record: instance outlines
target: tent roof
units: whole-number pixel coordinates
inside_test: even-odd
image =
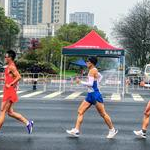
[[[104,39],[100,37],[100,35],[93,30],[84,37],[75,43],[69,46],[63,48],[62,53],[62,54],[69,55],[96,55],[101,56],[114,57],[118,57],[122,55],[124,55],[124,50],[119,48],[117,48],[111,45],[106,41]]]
[[[82,59],[80,59],[74,62],[72,62],[70,63],[78,66],[85,66],[86,67],[87,66],[84,60]]]

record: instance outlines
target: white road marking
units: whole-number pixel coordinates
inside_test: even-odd
[[[48,95],[47,95],[44,97],[42,98],[53,98],[61,94],[63,92],[58,92],[60,91],[52,93]]]
[[[74,99],[82,94],[84,92],[75,92],[65,98],[66,99]]]
[[[114,93],[113,93],[111,97],[111,100],[116,101],[121,101],[121,97],[120,94]]]
[[[144,99],[138,94],[132,94],[132,96],[135,102],[136,101],[144,101]]]
[[[32,93],[21,96],[21,97],[26,98],[32,97],[40,94],[44,92],[42,91],[35,91],[37,92],[32,92]]]

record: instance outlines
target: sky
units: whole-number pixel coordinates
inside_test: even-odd
[[[78,12],[89,12],[94,13],[94,19],[95,25],[97,25],[99,29],[103,30],[106,34],[109,39],[110,42],[113,43],[113,39],[114,40],[111,34],[112,32],[113,22],[117,19],[124,15],[126,15],[129,11],[137,2],[142,1],[140,0],[67,0],[67,22],[69,22],[69,14],[80,11]]]

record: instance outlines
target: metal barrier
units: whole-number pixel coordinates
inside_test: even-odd
[[[84,86],[80,84],[76,84],[75,79],[76,81],[76,77],[74,77],[68,76],[64,78],[63,76],[61,79],[59,75],[51,74],[45,75],[41,73],[37,74],[28,73],[24,73],[23,72],[21,81],[19,83],[19,87],[21,88],[26,87],[31,88],[34,80],[37,80],[37,86],[38,86],[44,91],[56,91],[60,90],[60,78],[61,80],[61,91],[87,91],[87,87],[86,89],[85,86]],[[104,75],[102,80],[100,84],[99,83],[99,87],[102,92],[112,93],[120,93],[122,92],[123,80],[123,79],[120,75],[118,79],[118,74],[113,74],[109,72],[109,74],[108,75]],[[84,81],[88,80],[87,79],[87,76],[79,76],[77,77]],[[37,76],[38,77],[34,78],[36,74]]]
[[[114,93],[122,93],[123,88],[123,84],[124,80],[123,82],[123,77],[117,74],[113,73],[112,74],[110,73],[111,75],[108,74],[104,75],[102,80],[100,84],[100,89],[104,92],[108,92],[110,91]]]
[[[0,73],[0,88],[1,90],[4,83],[4,73]]]
[[[126,85],[125,83],[126,94],[127,93],[131,93],[136,90],[136,91],[141,90],[146,90],[144,91],[149,90],[150,90],[150,81],[148,82],[147,83],[145,77],[141,75],[142,76],[127,76],[125,80]]]
[[[123,83],[124,82],[125,82],[125,93],[132,93],[136,91],[137,92],[140,90],[150,90],[150,81],[147,83],[144,82],[147,81],[144,76],[127,76],[123,82],[123,80],[122,76],[118,76],[117,74],[109,73],[108,74],[104,74],[100,84],[99,85],[100,91],[103,93],[122,93]],[[37,83],[38,90],[49,91],[56,91],[60,90],[60,77],[59,75],[51,74],[45,75],[42,73],[23,73],[21,74],[22,78],[19,82],[19,89],[22,90],[31,90],[34,81],[38,82]],[[61,90],[64,91],[83,91],[81,92],[87,91],[87,89],[86,87],[80,84],[76,84],[75,79],[76,81],[76,77],[66,76],[68,77],[63,78],[62,76],[61,81]],[[0,73],[0,88],[1,90],[4,83],[5,82],[1,79],[4,79],[4,73]],[[84,81],[88,80],[87,79],[87,76],[79,76],[77,77]]]
[[[118,74],[114,73],[114,74],[103,76],[103,78],[100,84],[99,83],[99,87],[102,92],[112,93],[122,93],[123,85],[123,81],[124,83],[122,76],[121,77],[120,75],[118,79]],[[71,77],[68,76],[64,78],[63,76],[61,79],[61,91],[87,91],[87,88],[84,86],[80,84],[76,84],[75,79],[77,78],[75,77]],[[51,74],[47,75],[45,81],[46,79],[45,89],[48,90],[60,90],[60,76],[56,75],[49,75]],[[84,81],[88,80],[87,79],[87,76],[79,76],[77,77]]]
[[[87,88],[84,86],[80,84],[76,84],[75,79],[76,81],[76,77],[74,77],[68,76],[64,78],[62,77],[61,79],[59,75],[51,74],[45,75],[42,73],[23,73],[21,74],[22,78],[19,82],[19,89],[21,90],[25,89],[26,90],[31,90],[34,81],[37,81],[37,84],[38,90],[49,91],[56,91],[60,90],[60,78],[61,80],[61,90],[64,91],[87,91]],[[119,74],[109,72],[109,73],[103,75],[103,78],[100,84],[99,85],[100,91],[110,93],[120,93],[122,92],[123,82],[124,82],[122,77],[120,76],[117,75]],[[84,81],[88,80],[87,79],[87,76],[79,76],[77,77]],[[0,85],[3,85],[3,81],[0,81]],[[0,77],[3,77],[4,75],[5,74],[0,74]]]
[[[36,80],[36,85],[39,86],[37,87],[43,90],[45,90],[44,87],[45,83],[46,85],[45,78],[45,77],[43,73],[21,73],[21,77],[22,77],[20,81],[19,82],[19,89],[23,88],[26,87],[24,88],[29,88],[30,89],[33,85]]]
[[[45,83],[44,88],[45,92],[47,90],[56,91],[54,90],[58,91],[59,90],[60,80],[60,76],[58,75],[52,74],[48,74],[45,78]]]

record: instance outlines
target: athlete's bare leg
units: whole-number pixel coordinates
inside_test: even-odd
[[[140,136],[138,137],[146,138],[146,133],[149,123],[150,109],[150,101],[149,101],[145,109],[144,114],[142,125],[142,129],[138,131],[133,131],[135,135]]]
[[[15,112],[13,108],[13,103],[11,103],[10,108],[9,106],[8,112],[7,112],[9,116],[18,120],[26,125],[27,125],[28,121],[28,120],[19,113]]]
[[[143,130],[147,130],[149,123],[150,109],[150,101],[149,101],[144,112],[143,123],[142,124],[142,128]]]
[[[78,114],[76,123],[75,128],[78,130],[80,130],[80,127],[83,121],[84,114],[88,109],[89,107],[90,109],[91,104],[87,102],[84,100],[80,105],[78,109]]]
[[[97,110],[101,116],[102,117],[109,128],[109,129],[113,129],[114,128],[110,117],[107,113],[105,109],[104,104],[97,102],[95,106]]]
[[[2,102],[1,106],[0,119],[0,130],[4,122],[6,113],[11,105],[11,102],[9,101],[4,101],[6,102]]]

